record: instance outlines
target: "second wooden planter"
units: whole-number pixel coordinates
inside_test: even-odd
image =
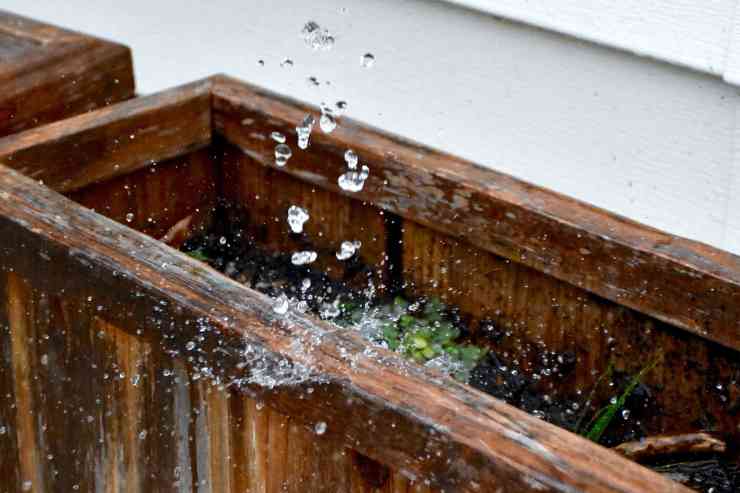
[[[239,223],[261,246],[277,252],[295,249],[283,223],[289,205],[305,206],[313,216],[306,226],[317,250],[335,251],[342,239],[362,240],[362,262],[371,266],[379,289],[403,286],[409,296],[439,295],[472,320],[488,319],[509,335],[494,340],[481,333],[471,337],[512,358],[526,372],[545,351],[574,354],[577,366],[573,378],[549,382],[553,396],[586,389],[610,362],[624,372],[637,373],[659,348],[665,357],[644,381],[654,390],[658,410],[645,425],[652,434],[694,431],[705,422],[730,439],[739,433],[732,406],[738,400],[740,265],[737,257],[651,229],[512,178],[344,120],[328,135],[314,128],[307,150],[296,147],[296,127],[315,109],[224,77],[215,78],[125,103],[0,140],[0,265],[2,269],[0,400],[0,457],[0,474],[18,489],[25,484],[45,490],[182,491],[490,491],[631,492],[688,490],[605,449],[447,377],[370,345],[358,335],[300,313],[277,314],[272,300],[156,240],[178,229],[195,235],[200,227]],[[350,147],[371,170],[362,190],[352,193],[337,186]],[[276,167],[274,131],[287,136],[293,154],[285,167]],[[323,266],[342,276],[342,266],[330,263]],[[42,180],[47,189],[10,168]]]

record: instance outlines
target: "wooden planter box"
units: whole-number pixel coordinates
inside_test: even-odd
[[[697,423],[712,419],[715,430],[736,437],[739,359],[740,261],[733,255],[651,229],[540,188],[343,119],[335,131],[326,135],[315,127],[307,151],[295,147],[295,128],[312,108],[222,76],[141,98],[0,140],[0,264],[2,269],[0,400],[0,473],[5,491],[17,491],[24,484],[39,491],[300,491],[633,492],[689,490],[608,450],[429,369],[408,362],[311,316],[292,313],[286,318],[273,312],[273,301],[157,240],[179,225],[240,221],[266,246],[280,251],[293,248],[279,223],[291,203],[308,207],[314,219],[306,225],[317,247],[335,251],[339,241],[350,237],[362,240],[362,261],[375,267],[379,286],[407,281],[412,294],[436,293],[474,319],[491,318],[511,336],[491,345],[520,359],[523,368],[544,349],[574,352],[578,361],[574,378],[551,382],[554,393],[586,387],[609,361],[634,374],[660,346],[665,358],[646,378],[660,409],[646,426],[654,433],[696,431]],[[347,193],[337,186],[347,147],[354,149],[371,173],[361,192]],[[284,168],[275,167],[273,130],[286,134],[294,153]],[[43,180],[49,189],[9,168]]]
[[[130,98],[134,92],[133,70],[130,50],[125,46],[66,30],[0,10],[0,137]]]

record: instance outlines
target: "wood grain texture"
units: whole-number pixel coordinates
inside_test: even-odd
[[[156,95],[140,98],[75,117],[67,120],[0,139],[0,162],[40,181],[57,191],[70,192],[96,182],[103,181],[206,146],[210,141],[210,95],[208,82],[197,82]]]
[[[125,46],[84,35],[39,22],[0,10],[0,136],[4,136],[131,98],[134,94],[133,70],[130,50]]]
[[[438,487],[463,491],[500,488],[522,491],[643,491],[655,488],[666,491],[684,491],[682,487],[659,477],[603,449],[446,378],[407,363],[382,351],[379,359],[363,356],[367,344],[352,334],[334,331],[325,324],[292,314],[289,329],[273,314],[268,298],[232,282],[186,256],[74,204],[5,167],[0,172],[3,195],[0,205],[0,236],[9,240],[2,245],[3,269],[10,268],[51,290],[64,289],[65,296],[82,297],[94,295],[95,304],[104,308],[97,314],[122,328],[170,351],[187,354],[187,344],[198,332],[196,321],[208,327],[199,345],[204,364],[223,381],[248,375],[253,361],[241,357],[247,344],[262,350],[267,361],[307,365],[319,380],[313,393],[301,392],[301,387],[278,387],[271,389],[251,384],[243,389],[281,413],[310,425],[324,420],[331,431],[365,455],[422,477]],[[167,458],[151,452],[147,460],[171,472]],[[159,407],[170,406],[168,400],[158,395]],[[153,367],[166,369],[167,361],[157,361]],[[348,361],[342,356],[345,352],[357,356]],[[39,254],[42,260],[49,259],[39,268]]]
[[[740,373],[740,360],[736,352],[693,334],[678,331],[669,325],[604,299],[530,268],[482,250],[467,243],[406,220],[403,224],[403,276],[406,293],[417,296],[436,296],[452,306],[458,307],[477,331],[481,320],[493,323],[501,337],[493,338],[487,332],[474,332],[471,338],[477,343],[491,347],[500,358],[530,374],[537,373],[540,380],[538,387],[553,398],[574,399],[579,391],[584,401],[598,375],[602,375],[611,362],[616,370],[635,375],[649,362],[659,356],[661,362],[642,379],[653,391],[655,410],[642,420],[649,433],[687,433],[712,424],[717,430],[734,435],[736,424],[729,410],[734,401],[730,394],[737,386],[737,377]],[[543,366],[543,357],[555,358],[547,352],[571,353],[577,359],[573,371],[563,378],[558,371],[543,375],[540,369],[556,367],[553,362]],[[612,396],[609,388],[602,388],[593,399],[597,408],[607,403]]]
[[[462,239],[479,248],[528,266],[610,300],[735,349],[740,349],[740,258],[708,246],[661,232],[572,199],[454,157],[383,134],[345,119],[335,131],[327,135],[314,131],[310,152],[303,158],[301,167],[285,166],[285,172],[322,188],[345,194],[335,183],[344,166],[342,155],[347,148],[353,148],[371,171],[364,188],[356,197],[440,232]],[[214,122],[216,131],[264,166],[274,167],[273,147],[269,141],[256,137],[271,129],[294,137],[295,127],[306,114],[317,110],[221,76],[214,84]],[[246,127],[241,123],[246,119],[253,123]]]

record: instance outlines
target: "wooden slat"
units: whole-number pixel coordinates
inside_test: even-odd
[[[124,46],[59,28],[0,10],[0,136],[7,135],[84,112],[132,97],[134,92],[133,70],[130,50]]]
[[[93,183],[103,181],[206,146],[210,141],[210,84],[206,81],[190,84],[152,96],[135,99],[55,123],[0,139],[0,162],[42,182],[58,191],[71,192]]]
[[[7,273],[1,272],[0,278],[0,432],[0,477],[4,478],[4,484],[0,485],[0,493],[12,493],[18,490],[21,484],[21,477],[18,465],[20,457],[17,436],[15,381],[15,376],[13,372],[13,348],[11,330],[9,322],[10,316],[10,291],[8,287]]]
[[[248,387],[255,397],[264,400],[279,412],[308,424],[325,421],[330,429],[367,456],[415,473],[441,488],[474,491],[501,488],[519,491],[579,491],[590,492],[687,491],[682,487],[590,443],[458,383],[380,350],[380,358],[365,355],[366,343],[358,336],[293,313],[287,328],[272,311],[270,299],[229,280],[187,256],[83,208],[5,167],[0,170],[0,238],[4,238],[0,260],[4,269],[10,268],[49,289],[64,289],[66,297],[92,293],[103,308],[100,316],[167,349],[186,353],[186,344],[206,326],[200,346],[205,363],[225,381],[248,373],[254,360],[242,358],[244,347],[260,348],[268,361],[307,365],[321,384],[313,393],[301,393],[296,386],[272,389],[253,384]],[[154,454],[147,459],[168,470],[167,458]],[[156,369],[166,368],[166,361],[156,361]],[[157,395],[159,406],[168,401]],[[343,354],[355,355],[349,362]]]
[[[308,153],[302,153],[301,166],[286,165],[282,171],[322,188],[358,198],[440,232],[462,239],[479,248],[523,264],[603,297],[737,350],[740,346],[740,258],[708,246],[666,234],[575,200],[457,158],[379,132],[343,118],[336,130],[329,135],[314,129]],[[283,132],[295,143],[295,126],[310,112],[317,115],[316,109],[222,76],[214,81],[214,130],[266,167],[274,167],[273,141],[261,138],[273,130]],[[343,153],[348,148],[354,149],[362,162],[370,167],[370,175],[361,193],[348,194],[337,187],[337,178],[344,168]]]

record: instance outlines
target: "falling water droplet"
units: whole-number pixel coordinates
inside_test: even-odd
[[[345,260],[351,258],[358,251],[361,246],[361,241],[343,241],[340,246],[340,250],[336,254],[336,258],[339,260]]]
[[[285,166],[288,161],[292,155],[292,151],[287,144],[278,144],[275,148],[275,162],[276,166],[281,167]]]
[[[32,481],[28,480],[22,482],[22,490],[25,491],[31,491],[33,485]]]
[[[334,38],[327,29],[322,29],[320,25],[314,21],[309,21],[304,26],[301,33],[306,44],[315,50],[329,50],[333,47],[335,40]]]
[[[315,423],[314,430],[317,435],[322,435],[326,432],[327,428],[327,424],[322,421]]]
[[[227,241],[226,237],[222,236],[219,239],[219,244],[222,245],[226,245]]]
[[[311,286],[311,280],[308,278],[306,278],[302,280],[301,289],[301,291],[305,293]]]
[[[146,430],[142,430],[138,435],[138,437],[140,440],[144,440],[147,436],[148,432]]]
[[[309,139],[315,120],[312,115],[307,115],[299,126],[296,127],[296,130],[298,138],[298,147],[301,149],[307,149],[309,143]]]
[[[299,251],[292,254],[291,259],[292,264],[297,266],[309,264],[313,262],[317,259],[317,253],[313,251]]]
[[[307,84],[312,87],[316,87],[320,85],[320,83],[318,79],[314,76],[311,76],[306,79],[307,80]]]
[[[285,58],[280,64],[280,66],[284,68],[287,67],[289,68],[293,66],[293,60],[289,58]]]
[[[196,346],[195,342],[191,341],[189,341],[186,345],[186,349],[190,351],[192,351]]]
[[[629,418],[631,413],[629,409],[623,409],[621,413],[622,416],[624,420],[630,419]]]
[[[275,131],[273,131],[270,136],[275,142],[282,144],[286,142],[286,138],[282,133]]]
[[[369,175],[369,169],[365,164],[360,171],[354,170],[347,171],[338,178],[338,185],[344,190],[350,192],[358,192],[363,189],[365,181]]]
[[[358,161],[358,157],[356,153],[352,149],[348,149],[344,154],[344,158],[346,162],[349,169],[354,171],[357,167]]]
[[[286,294],[283,293],[275,299],[273,306],[273,311],[278,314],[283,315],[287,313],[290,305],[290,301]]]
[[[339,115],[343,114],[346,110],[349,104],[345,101],[341,100],[335,103],[336,111],[337,114]]]
[[[302,233],[304,224],[310,217],[306,209],[294,205],[289,207],[287,220],[290,228],[293,233]]]
[[[320,107],[321,111],[321,114],[319,122],[321,130],[325,133],[330,133],[337,127],[336,119],[334,115],[333,109],[324,103],[321,103]]]
[[[361,61],[361,66],[365,68],[370,68],[374,65],[375,61],[375,56],[371,53],[367,53],[362,56]]]
[[[132,222],[134,218],[134,214],[130,212],[126,214],[125,218],[126,222],[130,223]]]

